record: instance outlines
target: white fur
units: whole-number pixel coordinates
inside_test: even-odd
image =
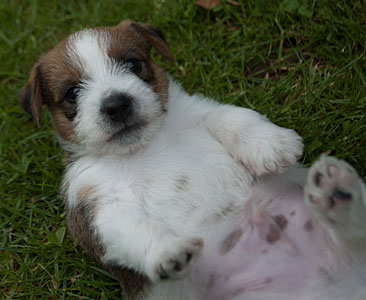
[[[73,145],[78,148],[78,152],[95,153],[117,153],[121,154],[133,151],[149,142],[155,133],[161,125],[161,116],[162,106],[155,93],[141,80],[126,70],[123,65],[108,56],[107,52],[110,42],[110,36],[107,31],[102,31],[90,29],[84,31],[78,32],[69,37],[67,51],[67,55],[76,66],[82,71],[83,77],[80,87],[82,88],[78,99],[78,113],[75,122],[76,126],[75,130],[81,145]],[[126,94],[133,95],[137,102],[134,107],[137,118],[147,123],[137,145],[134,143],[126,143],[123,147],[119,144],[113,146],[110,142],[106,147],[108,139],[117,129],[109,129],[104,126],[100,111],[102,100],[114,92],[125,92]]]
[[[68,38],[67,49],[66,56],[71,59],[74,65],[78,66],[80,70],[83,70],[84,75],[90,76],[93,78],[103,78],[109,72],[110,66],[110,59],[106,53],[110,43],[110,36],[107,31],[101,30],[87,29],[76,33],[75,33]]]
[[[78,115],[75,121],[77,134],[81,142],[77,149],[81,157],[70,165],[64,177],[67,204],[70,209],[78,205],[78,193],[83,187],[94,186],[96,191],[92,198],[97,200],[92,226],[99,237],[106,251],[102,261],[128,267],[147,275],[154,282],[153,289],[144,297],[151,300],[178,299],[232,299],[250,300],[259,299],[340,300],[351,299],[366,281],[366,256],[359,253],[347,262],[347,258],[339,264],[337,258],[326,251],[332,251],[332,243],[321,239],[326,230],[316,235],[320,245],[309,246],[314,253],[323,253],[318,249],[325,249],[323,261],[292,245],[278,252],[283,253],[294,251],[306,260],[312,257],[315,261],[307,261],[310,268],[300,269],[288,277],[289,286],[287,290],[260,291],[260,287],[270,284],[260,269],[244,270],[240,273],[225,271],[224,257],[217,254],[223,238],[239,225],[250,221],[258,227],[265,218],[261,213],[261,205],[268,199],[285,197],[293,187],[305,186],[304,171],[294,167],[281,174],[286,169],[293,165],[302,153],[302,139],[292,130],[279,127],[254,111],[227,105],[220,105],[209,99],[196,95],[190,96],[171,80],[169,88],[169,109],[166,116],[161,115],[161,109],[152,90],[136,76],[127,72],[106,56],[108,40],[104,32],[87,31],[70,39],[69,56],[79,63],[89,78],[83,82],[83,91],[79,99]],[[141,133],[142,138],[133,145],[116,145],[108,142],[108,131],[100,124],[100,100],[108,93],[116,90],[131,94],[140,102],[138,116],[148,124]],[[220,265],[220,258],[224,264],[219,269],[232,280],[226,288],[240,293],[220,298],[219,293],[212,297],[202,294],[200,280],[212,272],[217,272],[215,265]],[[330,285],[317,271],[323,265],[334,268],[333,276],[340,280]],[[356,226],[365,226],[364,195],[355,198],[363,219],[357,217]],[[276,272],[282,274],[281,266],[270,265],[267,273]],[[356,186],[364,188],[362,182],[356,176],[351,183],[357,182],[353,191],[361,193]],[[347,248],[351,254],[358,252],[344,242],[340,256]],[[246,281],[248,292],[239,291],[237,284]],[[357,239],[363,241],[361,247],[365,246],[365,234],[358,234]],[[162,273],[168,275],[172,281],[166,282],[160,278]],[[176,260],[180,262],[181,270],[174,270]],[[187,252],[193,256],[189,261],[186,256]],[[241,265],[233,262],[233,269]],[[319,219],[325,218],[324,213],[320,213]],[[316,189],[308,184],[310,192]],[[257,177],[267,173],[271,175]]]

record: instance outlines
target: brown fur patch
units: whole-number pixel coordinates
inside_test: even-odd
[[[229,251],[235,247],[243,233],[242,229],[240,227],[229,234],[224,240],[221,245],[220,250],[220,254],[224,255],[229,252]]]
[[[78,156],[73,154],[73,153],[70,152],[65,150],[63,154],[62,160],[62,164],[65,166],[66,166],[73,162],[77,159]]]
[[[165,37],[161,30],[158,28],[154,26],[146,24],[142,24],[130,23],[129,26],[130,27],[134,29],[136,33],[137,33],[148,41],[150,45],[154,46],[160,55],[166,59],[171,62],[174,62],[174,58],[166,42]],[[127,21],[125,21],[120,23],[120,25],[121,25]]]
[[[37,62],[33,67],[31,71],[30,77],[28,81],[23,88],[20,95],[19,99],[19,103],[24,110],[35,120],[37,126],[40,126],[42,111],[41,104],[42,106],[42,90],[40,84],[40,73],[39,71],[40,67]]]
[[[39,125],[41,117],[41,104],[47,105],[53,117],[55,126],[58,132],[62,138],[75,142],[77,141],[72,122],[67,118],[76,113],[76,106],[68,105],[64,106],[63,101],[68,89],[72,86],[77,85],[80,81],[82,76],[80,71],[72,64],[65,55],[66,49],[67,39],[64,39],[36,63],[32,69],[30,78],[24,87],[20,98],[20,102],[24,109],[29,112],[29,107],[36,122]]]
[[[82,203],[87,203],[92,198],[93,194],[95,194],[97,190],[96,187],[92,186],[85,186],[79,190],[77,196],[79,202]]]
[[[153,91],[157,94],[158,94],[162,104],[165,112],[168,110],[168,93],[169,81],[167,76],[165,72],[154,63],[151,64],[154,73],[155,75],[155,81],[153,85],[152,86]]]
[[[151,33],[149,37],[148,30],[144,35],[137,31],[136,28],[131,21],[125,20],[115,27],[107,28],[112,35],[111,44],[107,54],[118,61],[122,61],[128,58],[135,58],[142,62],[142,69],[140,73],[135,75],[138,76],[149,84],[154,92],[158,95],[163,107],[164,112],[169,108],[167,106],[169,81],[165,71],[156,65],[151,58],[150,53],[150,49],[152,45],[160,52],[164,49],[169,52],[172,58],[172,56],[166,43],[155,36],[153,38],[153,44],[149,38],[155,34]],[[138,25],[138,28],[141,28],[148,25]]]
[[[69,61],[65,56],[66,48],[66,39],[65,39],[43,57],[40,59],[42,78],[43,103],[47,105],[53,117],[55,126],[60,136],[64,139],[77,143],[77,138],[74,130],[74,126],[69,116],[72,114],[76,114],[76,105],[66,103],[65,96],[69,88],[80,83],[82,76],[82,70],[80,70]]]
[[[67,224],[70,233],[74,239],[86,252],[90,256],[94,258],[97,263],[101,264],[101,259],[105,252],[104,248],[101,244],[99,238],[95,232],[91,220],[94,218],[93,213],[95,210],[95,202],[91,201],[80,201],[76,207],[72,208],[67,208]],[[151,283],[148,278],[137,273],[135,271],[117,266],[103,265],[104,268],[115,276],[119,282],[122,290],[127,299],[137,299],[139,295],[151,285]],[[83,197],[89,197],[95,189],[91,187],[86,187],[83,192],[78,193]]]
[[[112,58],[118,62],[123,63],[125,60],[133,58],[141,62],[141,69],[137,75],[143,80],[148,83],[151,83],[154,79],[154,75],[151,69],[151,58],[149,54],[150,48],[147,41],[140,36],[136,34],[136,32],[128,26],[119,26],[117,27],[107,28],[111,36],[110,45],[108,51],[108,55]]]
[[[67,118],[62,112],[58,106],[54,105],[49,105],[49,109],[53,117],[54,124],[61,138],[78,144],[78,140],[75,132],[73,123],[69,120]]]

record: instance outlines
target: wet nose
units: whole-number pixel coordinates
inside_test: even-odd
[[[132,98],[129,96],[123,93],[114,93],[106,98],[101,108],[102,113],[108,117],[111,120],[115,122],[125,122],[131,114],[132,112]]]

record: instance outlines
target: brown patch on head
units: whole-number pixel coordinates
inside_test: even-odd
[[[275,222],[278,226],[281,231],[282,231],[287,227],[288,223],[288,222],[285,216],[281,214],[282,215],[277,215],[273,217],[273,218]]]
[[[189,178],[186,176],[182,176],[176,181],[175,186],[178,190],[182,191],[186,190],[189,183]]]
[[[269,232],[267,234],[266,239],[269,244],[273,244],[280,240],[281,238],[281,232],[277,225],[271,223],[269,227]]]
[[[32,69],[30,77],[27,83],[23,88],[18,101],[25,111],[30,114],[39,126],[41,121],[42,104],[47,105],[53,116],[54,122],[59,134],[64,139],[78,144],[78,141],[74,129],[73,119],[75,118],[77,111],[77,104],[65,100],[66,93],[71,87],[78,86],[85,76],[84,71],[79,69],[81,63],[77,64],[78,58],[76,54],[71,61],[67,54],[67,49],[68,37],[57,45],[37,62]],[[140,61],[142,65],[141,72],[136,75],[146,82],[157,95],[161,102],[163,111],[167,111],[168,107],[168,91],[169,81],[166,73],[153,62],[150,55],[150,50],[153,45],[161,55],[170,61],[175,61],[162,33],[159,29],[150,25],[140,24],[135,24],[129,20],[125,20],[115,27],[103,27],[97,28],[94,30],[107,32],[111,35],[110,43],[109,56],[117,61],[122,61],[129,58],[136,59]]]
[[[77,103],[71,103],[64,98],[70,88],[79,84],[82,79],[82,70],[80,70],[65,56],[66,52],[66,40],[64,40],[46,55],[41,59],[41,70],[43,79],[42,88],[44,95],[44,102],[48,107],[53,117],[55,126],[59,134],[62,138],[73,142],[77,142],[77,138],[74,129],[74,125],[72,122],[76,115]]]
[[[224,240],[221,245],[220,250],[219,249],[220,254],[224,255],[229,252],[229,251],[235,247],[243,233],[242,229],[240,227],[229,234]]]
[[[163,69],[157,66],[153,61],[150,55],[150,51],[152,46],[165,58],[170,61],[174,61],[173,56],[165,40],[163,33],[157,28],[151,25],[137,24],[129,20],[125,20],[115,27],[107,28],[112,36],[110,47],[108,51],[108,55],[117,61],[122,62],[129,59],[133,59],[138,60],[141,64],[141,70],[136,75],[146,82],[159,97],[165,111],[167,110],[168,91],[169,81],[167,76]]]
[[[92,221],[96,203],[94,202],[81,201],[76,207],[72,208],[67,207],[67,224],[70,233],[74,239],[86,252],[90,256],[94,258],[97,263],[101,264],[101,259],[105,252],[100,240],[93,227]],[[137,299],[140,294],[150,287],[151,283],[148,278],[129,269],[118,266],[108,265],[103,265],[103,268],[113,274],[118,280],[122,290],[127,299]],[[92,189],[85,188],[84,193],[79,192],[85,198],[90,194]]]
[[[62,110],[59,106],[55,105],[50,105],[49,108],[50,111],[53,116],[54,123],[57,130],[61,138],[72,142],[77,143],[78,141],[76,134],[74,130],[74,124],[69,120],[67,118],[62,111]]]
[[[50,111],[53,116],[55,125],[61,137],[64,139],[76,142],[76,137],[72,120],[76,114],[76,104],[66,103],[65,96],[69,88],[80,83],[81,77],[81,73],[69,60],[65,55],[66,51],[67,39],[65,39],[45,55],[33,66],[29,80],[23,88],[19,100],[20,104],[26,112],[28,112],[39,126],[41,118],[42,104],[47,105]]]
[[[304,227],[305,231],[309,232],[313,230],[314,226],[312,221],[310,218],[304,225]]]
[[[41,108],[42,102],[42,96],[40,72],[40,68],[39,64],[35,64],[32,69],[30,74],[30,78],[22,90],[19,97],[19,103],[22,108],[34,119],[37,125],[40,126],[41,116],[42,112]]]
[[[152,88],[155,93],[159,95],[160,99],[161,99],[164,110],[165,111],[169,110],[168,109],[168,93],[169,81],[167,76],[164,70],[159,67],[154,63],[151,64],[154,74],[155,72],[155,81],[152,85]]]
[[[174,62],[174,58],[168,46],[164,35],[162,31],[158,28],[152,25],[144,24],[128,23],[128,21],[127,20],[120,23],[119,26],[123,24],[127,23],[129,27],[131,27],[148,41],[150,45],[155,47],[159,54],[166,59],[171,62]]]

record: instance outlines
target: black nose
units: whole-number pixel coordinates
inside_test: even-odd
[[[126,121],[131,114],[132,112],[132,98],[129,96],[123,93],[114,93],[106,98],[101,108],[102,113],[106,115],[110,120],[117,122],[126,122]]]

